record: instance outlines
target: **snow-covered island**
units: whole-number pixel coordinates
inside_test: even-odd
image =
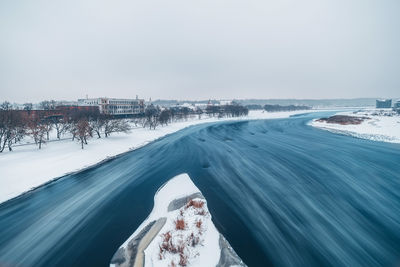
[[[390,109],[360,109],[362,110],[352,111],[340,112],[331,117],[315,119],[309,123],[310,125],[337,133],[353,136],[359,138],[367,139],[375,141],[379,141],[396,143],[400,143],[400,114]]]
[[[246,266],[226,240],[215,227],[211,219],[211,215],[208,210],[207,203],[200,191],[194,184],[187,174],[181,174],[171,179],[158,190],[154,198],[154,208],[148,217],[117,251],[111,261],[110,266],[116,267],[135,266],[196,266],[200,267],[217,266]]]

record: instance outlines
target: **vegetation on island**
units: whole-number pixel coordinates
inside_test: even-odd
[[[364,120],[371,119],[368,117],[362,117],[343,115],[336,115],[326,118],[321,118],[316,121],[330,123],[334,124],[349,125],[356,125],[361,124]]]

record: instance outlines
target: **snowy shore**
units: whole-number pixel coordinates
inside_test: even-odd
[[[193,183],[187,174],[181,174],[171,179],[159,189],[154,198],[154,208],[148,217],[118,250],[111,261],[111,266],[119,267],[128,266],[196,266],[200,267],[215,266],[223,267],[232,266],[245,266],[226,240],[217,230],[211,220],[206,201],[200,191]]]
[[[139,148],[155,140],[190,126],[203,123],[231,120],[243,120],[285,118],[289,116],[306,112],[314,112],[318,110],[308,111],[282,112],[271,113],[259,111],[251,111],[247,117],[239,118],[210,118],[204,117],[200,120],[197,118],[192,118],[185,121],[171,123],[167,126],[159,127],[154,130],[145,129],[140,127],[133,129],[129,134],[114,134],[108,138],[94,139],[89,140],[89,144],[82,150],[79,145],[73,142],[69,139],[51,142],[47,142],[40,151],[34,144],[13,147],[13,152],[4,151],[0,155],[0,203],[1,203],[33,189],[66,174],[78,171],[120,154]]]
[[[377,141],[396,143],[400,143],[400,115],[390,109],[363,109],[352,112],[348,111],[335,114],[362,118],[362,122],[359,124],[350,124],[344,125],[336,123],[330,123],[316,119],[309,123],[311,124],[309,125],[336,133],[348,135],[359,138]]]

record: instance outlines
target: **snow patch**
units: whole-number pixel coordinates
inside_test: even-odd
[[[316,119],[310,122],[311,126],[330,131],[336,133],[343,134],[359,138],[377,141],[396,143],[400,143],[400,115],[390,110],[364,109],[364,110],[340,112],[335,115],[346,115],[351,116],[366,117],[371,118],[364,120],[361,124],[355,125],[345,125],[323,122]]]

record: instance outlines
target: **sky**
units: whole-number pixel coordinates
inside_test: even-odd
[[[44,99],[71,100],[86,97],[108,97],[131,98],[137,96],[147,99],[190,99],[311,98],[400,97],[400,0],[394,0],[258,0],[145,0],[141,1],[129,0],[64,0],[1,0],[0,5],[0,101],[23,102],[36,102]]]

